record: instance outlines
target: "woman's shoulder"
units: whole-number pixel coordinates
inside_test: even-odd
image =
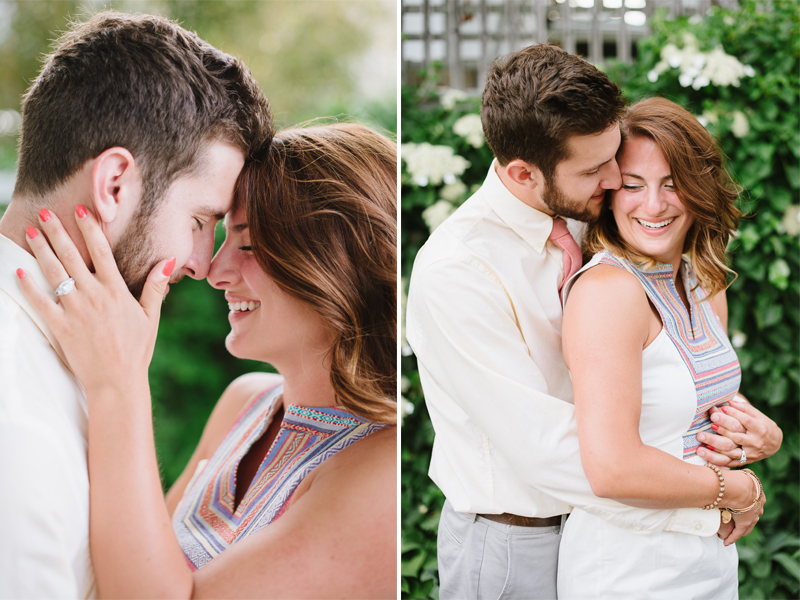
[[[576,296],[593,298],[599,295],[616,300],[620,298],[625,299],[637,298],[641,297],[646,300],[646,295],[639,280],[632,272],[625,268],[625,259],[604,252],[594,256],[570,284],[568,291],[568,299]]]
[[[326,469],[339,472],[352,471],[362,471],[366,473],[384,473],[388,470],[396,473],[396,465],[398,441],[398,427],[393,425],[388,425],[376,430],[332,456],[319,467],[321,472]]]
[[[370,510],[369,505],[375,506],[376,502],[384,506],[396,502],[398,427],[391,425],[376,430],[328,458],[313,471],[300,485],[294,495],[293,502],[315,487],[341,486],[348,489],[357,497],[370,500],[365,504],[364,510]]]
[[[252,404],[259,397],[266,391],[274,388],[283,383],[283,378],[279,375],[271,373],[255,372],[240,376],[230,383],[219,399],[206,425],[207,437],[207,447],[212,452],[222,441],[232,426],[237,420]]]
[[[606,336],[611,332],[625,331],[638,341],[640,336],[644,345],[648,338],[650,314],[650,304],[642,284],[636,276],[621,265],[598,260],[592,267],[585,270],[577,280],[572,281],[568,296],[565,300],[563,324],[563,334],[565,348],[570,345],[570,340],[583,340],[590,335]]]

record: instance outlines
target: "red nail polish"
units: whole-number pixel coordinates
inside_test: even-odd
[[[162,271],[163,275],[170,276],[173,271],[176,264],[176,258],[174,257],[168,260],[164,267]]]
[[[723,406],[722,405],[721,410],[727,414],[729,410],[727,406]]]
[[[39,234],[36,228],[35,228],[31,226],[27,227],[26,232],[27,236],[31,239],[35,239]]]
[[[42,222],[45,222],[49,221],[51,217],[51,213],[46,209],[41,209],[38,214]]]
[[[26,276],[24,271],[20,268],[19,267],[16,271],[16,273],[19,279],[23,279]]]
[[[719,426],[715,424],[712,424],[711,427],[714,431],[718,431],[719,430]]]
[[[80,205],[76,205],[75,210],[78,217],[82,219],[86,217],[87,213],[85,207],[79,204]]]
[[[715,451],[715,448],[711,446],[707,446],[707,448],[711,451]]]

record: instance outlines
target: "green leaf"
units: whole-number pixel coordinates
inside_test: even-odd
[[[425,552],[420,552],[410,559],[402,561],[401,568],[401,575],[405,576],[416,577],[419,573],[420,569],[426,558]]]
[[[792,557],[784,553],[778,553],[773,556],[774,561],[778,562],[782,566],[796,579],[800,580],[800,562],[796,557]]]

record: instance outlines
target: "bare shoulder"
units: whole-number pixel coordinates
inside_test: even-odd
[[[297,499],[310,489],[331,486],[349,488],[354,496],[361,496],[368,491],[373,494],[372,501],[377,501],[381,497],[390,502],[395,502],[397,466],[398,430],[396,426],[387,426],[369,435],[334,455],[319,466],[303,483],[295,495]]]
[[[595,347],[599,344],[605,344],[617,338],[622,344],[634,343],[643,349],[652,336],[650,303],[640,282],[634,275],[625,270],[609,265],[600,264],[583,273],[574,284],[570,292],[564,311],[562,338],[565,359],[569,367],[574,350],[584,351],[587,347]]]
[[[373,472],[373,468],[388,467],[392,471],[396,471],[396,466],[398,442],[397,426],[387,426],[373,433],[327,460],[336,468],[340,468]],[[387,470],[382,468],[381,473]]]
[[[569,294],[567,307],[570,303],[588,307],[596,307],[619,306],[628,307],[638,305],[647,310],[647,296],[639,280],[632,274],[625,270],[606,264],[600,264],[586,271],[575,281]]]
[[[282,378],[278,374],[255,372],[240,376],[228,385],[216,405],[208,421],[207,428],[216,431],[221,428],[223,437],[237,418],[257,395],[281,382]]]
[[[726,291],[722,290],[709,299],[713,310],[719,319],[724,329],[727,331],[728,311]]]

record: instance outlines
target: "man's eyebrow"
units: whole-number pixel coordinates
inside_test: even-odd
[[[609,159],[592,167],[585,169],[585,172],[590,172],[598,170],[603,166],[606,164],[610,163],[613,158],[613,157]]]

